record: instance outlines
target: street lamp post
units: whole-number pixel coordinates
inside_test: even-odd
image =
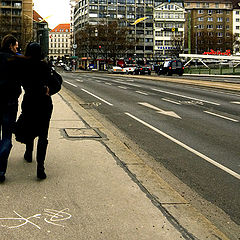
[[[198,26],[194,26],[195,29],[196,27],[196,34],[195,39],[196,37],[195,42],[195,54],[199,53],[198,52]]]

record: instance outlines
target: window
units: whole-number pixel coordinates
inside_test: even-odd
[[[213,29],[213,25],[207,25],[207,29]]]
[[[203,14],[204,12],[204,10],[198,10],[198,14]]]
[[[207,21],[210,22],[214,21],[213,20],[213,17],[208,17]]]
[[[145,42],[153,42],[153,39],[151,38],[147,38],[146,37]]]
[[[172,45],[171,42],[173,41],[169,40],[165,40],[164,43],[164,45]]]
[[[237,17],[236,22],[239,22],[239,18],[238,19]]]
[[[223,10],[216,10],[216,14],[223,14]]]
[[[219,29],[223,29],[223,25],[217,25],[216,28]]]
[[[156,40],[155,43],[156,47],[157,46],[163,45],[163,40]]]
[[[217,22],[223,22],[223,18],[222,17],[218,17],[220,18],[217,18]]]
[[[217,35],[217,37],[223,37],[223,33],[222,32],[218,32]]]
[[[198,20],[199,21],[203,21],[204,20],[203,17],[199,17]]]
[[[213,14],[213,10],[208,10],[208,14],[210,15]]]
[[[156,31],[155,34],[155,36],[163,36],[163,32],[161,31]]]
[[[153,51],[153,46],[147,46],[146,45],[145,50],[149,50]]]

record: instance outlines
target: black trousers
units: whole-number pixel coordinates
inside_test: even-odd
[[[48,143],[48,134],[50,119],[45,121],[43,122],[45,123],[41,123],[41,129],[40,133],[38,137],[37,147],[37,151],[36,158],[38,166],[43,167],[44,167],[44,163],[46,156],[47,149]],[[34,146],[34,138],[30,139],[26,142],[26,151],[28,154],[32,154]]]

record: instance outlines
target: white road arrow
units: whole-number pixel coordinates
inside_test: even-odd
[[[146,107],[150,108],[157,111],[158,113],[170,116],[175,118],[182,119],[182,118],[175,113],[176,112],[170,111],[166,111],[152,105],[148,103],[142,102],[137,103],[139,104]]]
[[[240,106],[240,102],[233,102],[235,101],[229,103],[239,104]]]

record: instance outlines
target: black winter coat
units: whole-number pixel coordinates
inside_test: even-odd
[[[9,101],[18,103],[17,102],[19,97],[21,93],[20,78],[19,74],[21,69],[21,58],[16,56],[12,51],[4,51],[0,50],[0,105],[3,105],[8,103]]]
[[[51,96],[46,95],[47,90],[51,77],[51,71],[47,63],[41,61],[37,61],[29,59],[25,61],[24,68],[24,74],[21,80],[21,84],[25,92],[22,103],[22,113],[18,121],[17,126],[24,130],[24,139],[19,142],[26,142],[26,139],[32,139],[38,136],[43,135],[47,135],[50,120],[53,108]],[[18,137],[16,133],[16,138],[18,141]]]

